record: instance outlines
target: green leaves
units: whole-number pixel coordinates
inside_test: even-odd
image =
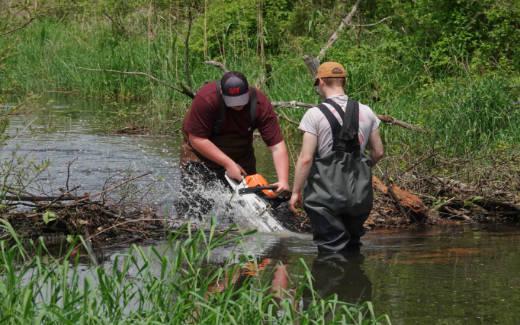
[[[50,211],[46,211],[42,216],[43,222],[46,224],[48,224],[53,221],[57,219],[57,215],[54,212]]]

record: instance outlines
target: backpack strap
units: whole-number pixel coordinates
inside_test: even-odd
[[[249,104],[251,128],[253,131],[256,127],[256,123],[257,101],[257,92],[256,88],[252,87],[251,86],[250,93],[250,97]]]
[[[333,148],[335,148],[337,140],[337,136],[338,134],[341,130],[342,126],[326,105],[323,103],[317,106],[324,115],[328,121],[331,127],[331,131],[333,140]]]
[[[219,103],[219,112],[218,117],[214,124],[212,132],[212,136],[215,136],[219,134],[221,130],[225,120],[226,108],[226,106],[222,97],[221,85],[219,81],[217,79],[216,83],[217,95]]]

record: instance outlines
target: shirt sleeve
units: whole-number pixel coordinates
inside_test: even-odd
[[[312,134],[316,136],[318,135],[318,129],[317,110],[319,113],[319,109],[316,107],[312,107],[314,108],[309,109],[304,115],[299,125],[299,129],[305,132],[311,133]]]
[[[372,122],[372,131],[378,129],[381,121],[380,120],[375,113],[370,107],[369,109],[369,113],[370,119]]]
[[[198,137],[207,138],[211,136],[215,121],[217,117],[215,113],[216,109],[201,96],[195,96],[189,111],[185,120],[184,126],[184,130],[186,133],[194,135]]]
[[[281,130],[278,120],[278,118],[268,98],[259,91],[257,92],[258,100],[257,121],[256,125],[260,133],[265,144],[270,147],[279,143],[283,140],[283,136]]]

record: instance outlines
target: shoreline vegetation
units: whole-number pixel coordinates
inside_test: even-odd
[[[386,156],[375,170],[376,208],[368,226],[418,225],[415,209],[428,211],[428,223],[459,222],[518,222],[520,218],[520,34],[520,4],[516,1],[390,1],[236,0],[112,1],[6,1],[0,2],[0,103],[12,97],[20,98],[19,110],[24,111],[24,102],[51,93],[92,99],[101,102],[100,113],[116,117],[107,119],[107,129],[124,132],[178,135],[180,124],[190,102],[187,93],[222,75],[220,70],[204,61],[222,62],[227,68],[244,72],[251,83],[263,89],[273,101],[318,102],[304,55],[342,62],[348,70],[347,94],[373,108],[376,113],[393,117],[422,129],[412,130],[381,124]],[[207,295],[213,282],[224,279],[234,266],[207,266],[211,249],[226,240],[220,237],[212,247],[203,232],[183,232],[189,239],[172,241],[178,252],[169,259],[154,251],[146,253],[136,247],[107,269],[97,265],[92,273],[98,285],[78,279],[79,254],[74,249],[81,239],[89,257],[89,234],[77,233],[65,240],[73,242],[62,257],[55,259],[39,241],[26,248],[10,224],[3,221],[3,234],[11,237],[0,240],[0,274],[7,282],[0,287],[2,319],[20,322],[37,319],[41,321],[149,322],[218,321],[276,321],[287,322],[337,319],[366,324],[390,322],[386,316],[375,316],[370,303],[356,307],[333,300],[314,300],[309,309],[296,312],[290,300],[274,298],[267,284],[254,279],[239,286],[229,286],[219,293]],[[296,125],[306,109],[290,107],[277,109],[294,163],[301,137]],[[10,189],[5,180],[0,191],[2,217],[21,201],[24,188]],[[64,192],[59,199],[37,201],[37,218],[47,225],[55,223],[65,216],[41,207],[62,203]],[[9,115],[17,110],[0,110],[0,145],[4,141]],[[147,263],[151,255],[161,261],[161,276],[157,276]],[[130,270],[138,270],[135,279],[126,282]],[[13,171],[3,161],[2,176]],[[89,214],[95,203],[79,212]],[[302,286],[292,298],[301,298]],[[207,244],[203,254],[196,249]],[[129,302],[135,309],[124,307]],[[37,254],[28,256],[29,249]]]
[[[462,221],[518,220],[520,197],[520,173],[518,169],[520,152],[520,54],[517,46],[519,42],[520,8],[516,1],[508,1],[498,4],[490,0],[477,3],[444,1],[434,3],[351,1],[346,3],[305,1],[300,2],[265,0],[228,2],[223,0],[158,2],[137,0],[128,2],[104,1],[94,4],[84,0],[73,4],[50,0],[34,4],[7,1],[1,13],[0,40],[0,96],[15,94],[23,100],[23,96],[56,93],[95,99],[105,103],[99,110],[114,118],[106,118],[107,131],[178,135],[181,122],[190,102],[189,93],[195,91],[206,81],[218,79],[222,73],[216,61],[230,69],[243,71],[254,85],[261,87],[273,101],[293,101],[315,104],[318,99],[312,88],[308,58],[339,61],[346,66],[348,73],[347,94],[372,107],[377,114],[388,115],[417,127],[413,130],[386,124],[381,126],[386,156],[373,172],[386,186],[397,185],[417,195],[437,216]],[[293,164],[299,148],[300,134],[296,126],[306,108],[277,108]],[[508,204],[504,218],[499,217],[503,204]],[[398,224],[406,223],[411,216],[407,214]],[[383,213],[374,219],[381,220]]]
[[[238,244],[243,237],[239,235],[217,234],[212,226],[208,232],[200,231],[191,232],[188,228],[179,229],[169,235],[166,254],[154,247],[146,248],[131,246],[127,251],[119,253],[110,261],[96,261],[96,257],[81,238],[73,237],[60,254],[53,253],[40,241],[23,244],[8,223],[2,222],[0,227],[9,232],[12,241],[0,240],[0,273],[2,277],[0,311],[2,323],[49,323],[148,324],[152,322],[174,324],[268,323],[285,324],[323,323],[360,324],[391,324],[387,315],[376,315],[370,302],[355,305],[339,301],[336,296],[320,298],[313,288],[312,277],[308,268],[302,277],[293,287],[276,284],[280,266],[265,268],[253,257],[243,256],[231,257],[220,263],[211,263],[211,257],[215,250],[234,243]],[[84,258],[92,263],[86,268]]]

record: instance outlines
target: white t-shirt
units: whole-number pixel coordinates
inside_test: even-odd
[[[325,116],[318,107],[313,107],[307,111],[300,122],[299,129],[317,136],[318,140],[318,153],[322,158],[331,152],[333,143],[331,128],[330,124]],[[359,129],[358,134],[361,151],[363,154],[372,131],[378,128],[380,121],[371,109],[367,106],[359,103]],[[348,97],[344,95],[328,97],[335,102],[345,111],[346,109]],[[342,126],[342,120],[335,108],[325,102],[324,104],[333,114]]]

